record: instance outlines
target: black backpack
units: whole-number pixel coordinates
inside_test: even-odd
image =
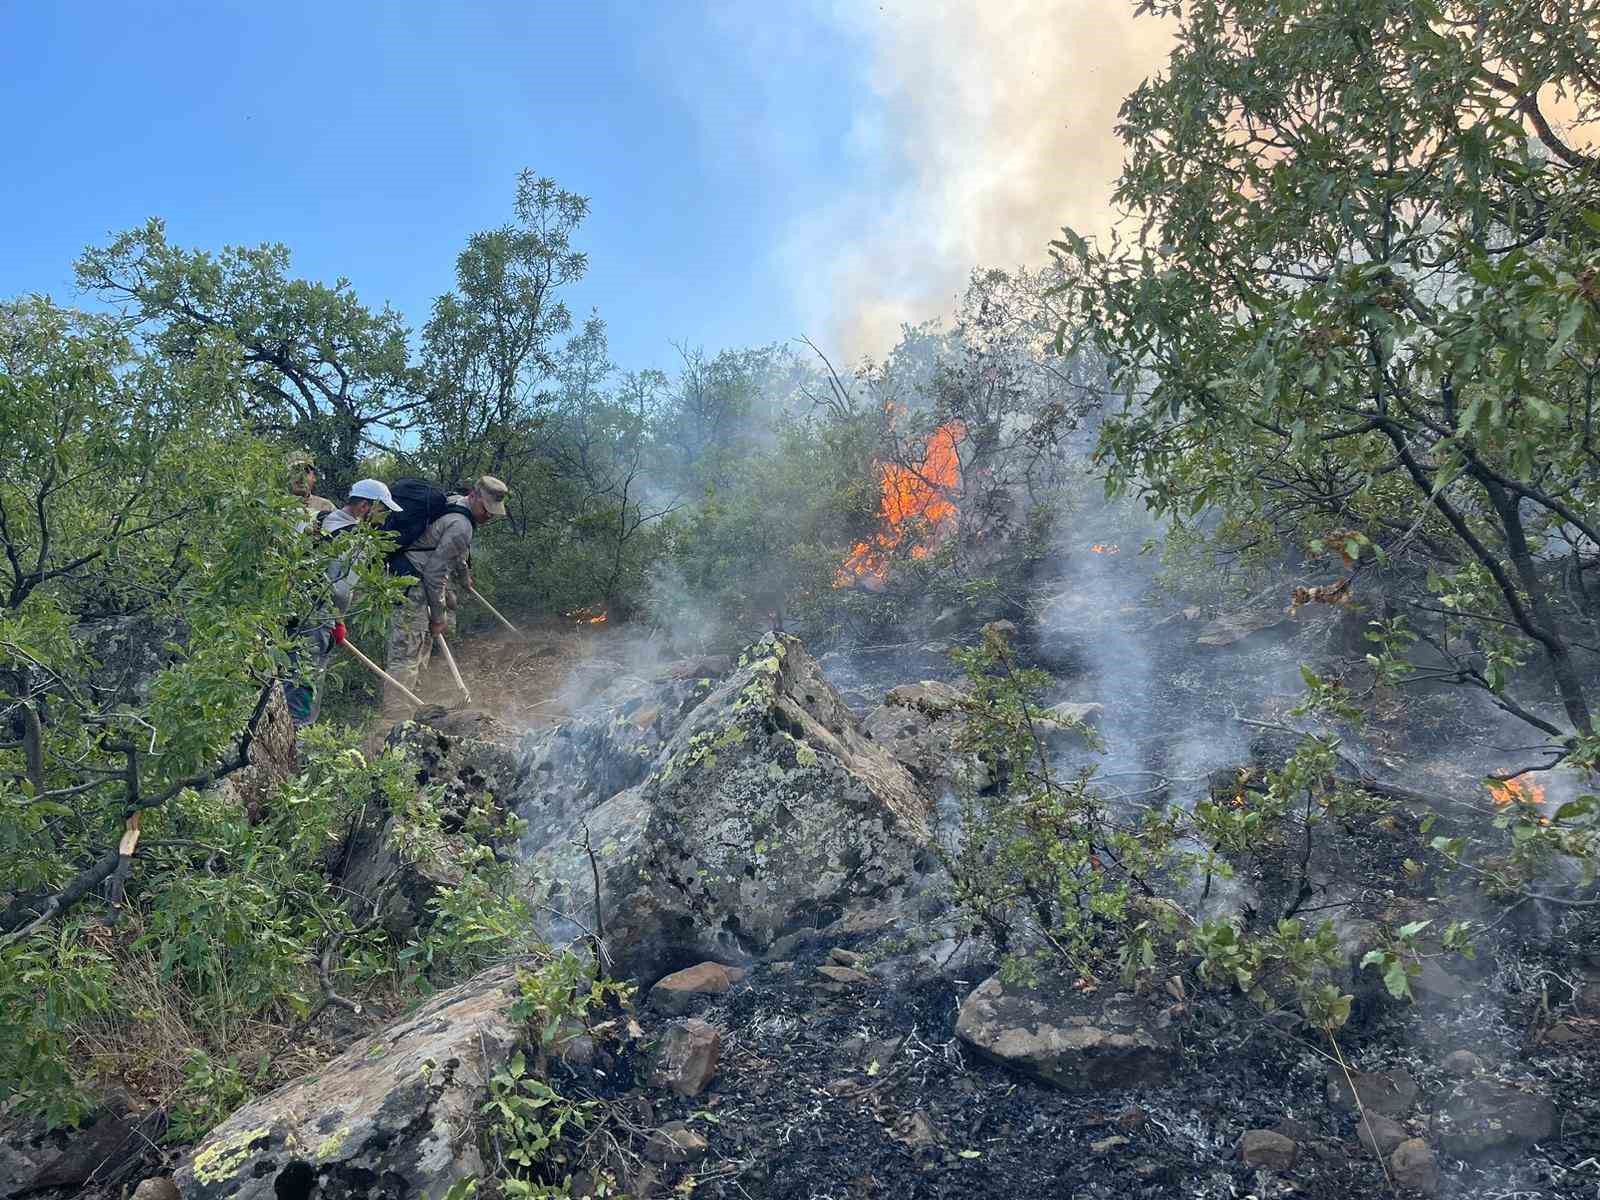
[[[405,478],[396,481],[390,488],[391,496],[401,511],[389,513],[385,529],[396,537],[396,547],[386,559],[390,574],[415,576],[417,572],[404,552],[421,538],[432,523],[449,512],[465,516],[476,525],[471,510],[465,506],[448,503],[445,493],[433,484],[421,479]],[[420,548],[429,551],[433,547]]]

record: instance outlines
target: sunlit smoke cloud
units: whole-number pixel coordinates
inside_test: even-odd
[[[968,273],[976,266],[1036,265],[1046,259],[1048,242],[1064,224],[1086,231],[1103,229],[1113,220],[1109,193],[1122,159],[1114,128],[1122,98],[1163,64],[1173,38],[1169,23],[1135,15],[1126,0],[985,0],[966,3],[820,1],[830,17],[870,48],[866,84],[870,99],[855,122],[849,152],[860,172],[838,198],[789,230],[779,251],[808,329],[852,356],[886,351],[901,325],[947,314]]]

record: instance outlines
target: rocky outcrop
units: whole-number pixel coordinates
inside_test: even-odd
[[[645,979],[706,959],[736,962],[791,953],[800,946],[900,926],[938,864],[929,852],[928,801],[906,768],[868,737],[798,640],[773,633],[749,649],[726,680],[680,681],[657,693],[601,701],[578,722],[530,738],[514,805],[527,824],[531,872],[545,890],[534,898],[552,937],[564,938],[594,927],[603,932],[616,974]]]
[[[491,1074],[519,1044],[523,1032],[511,1012],[517,996],[516,968],[507,964],[440,995],[406,1019],[363,1040],[313,1074],[239,1110],[207,1136],[182,1163],[175,1180],[185,1200],[273,1200],[282,1195],[384,1196],[392,1200],[422,1200],[443,1195],[452,1182],[479,1173],[484,1167],[469,1131]]]
[[[956,1034],[986,1057],[1072,1092],[1158,1084],[1170,1076],[1178,1060],[1175,1047],[1167,1032],[1171,1012],[1153,1010],[1130,998],[1118,998],[1090,1009],[1060,989],[1044,990],[1005,983],[994,975],[969,995],[960,1009]]]

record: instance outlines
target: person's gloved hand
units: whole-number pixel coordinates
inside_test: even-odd
[[[334,623],[331,633],[332,640],[335,645],[344,645],[347,640],[347,634],[346,627],[343,621],[339,620]]]
[[[447,630],[447,622],[442,619],[430,619],[429,626],[430,634],[436,637],[444,635]]]

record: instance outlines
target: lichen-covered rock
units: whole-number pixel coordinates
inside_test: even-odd
[[[437,854],[424,857],[402,853],[396,841],[397,817],[378,805],[363,809],[364,818],[329,855],[328,869],[364,921],[372,914],[392,937],[405,938],[431,918],[427,902],[442,889],[458,885],[468,860],[476,855],[479,847],[466,836],[448,839]],[[433,788],[453,827],[487,799],[502,808],[517,784],[520,766],[516,747],[519,735],[485,713],[430,706],[390,731],[388,746],[404,748],[416,767],[418,785]]]
[[[658,710],[652,736],[640,737],[626,710],[609,719],[595,714],[531,740],[515,810],[528,824],[532,871],[546,889],[534,899],[555,939],[602,928],[616,974],[646,979],[706,958],[738,962],[896,926],[939,868],[929,842],[927,799],[905,767],[864,735],[852,714],[796,638],[771,633],[747,651],[731,675],[694,695],[678,683],[650,705]]]
[[[419,1200],[442,1195],[452,1182],[480,1173],[483,1165],[468,1130],[491,1075],[521,1041],[522,1031],[511,1013],[518,994],[514,965],[498,966],[439,996],[402,1021],[362,1041],[318,1071],[240,1109],[208,1135],[183,1162],[174,1179],[186,1200],[276,1200],[280,1178],[307,1188],[287,1194]]]
[[[1176,1063],[1176,1051],[1164,1028],[1165,1015],[1136,1002],[1113,1001],[1089,1011],[1063,990],[1050,991],[1006,984],[996,974],[973,991],[961,1005],[956,1034],[988,1058],[1068,1090],[1076,1091],[1155,1084],[1169,1077]]]

